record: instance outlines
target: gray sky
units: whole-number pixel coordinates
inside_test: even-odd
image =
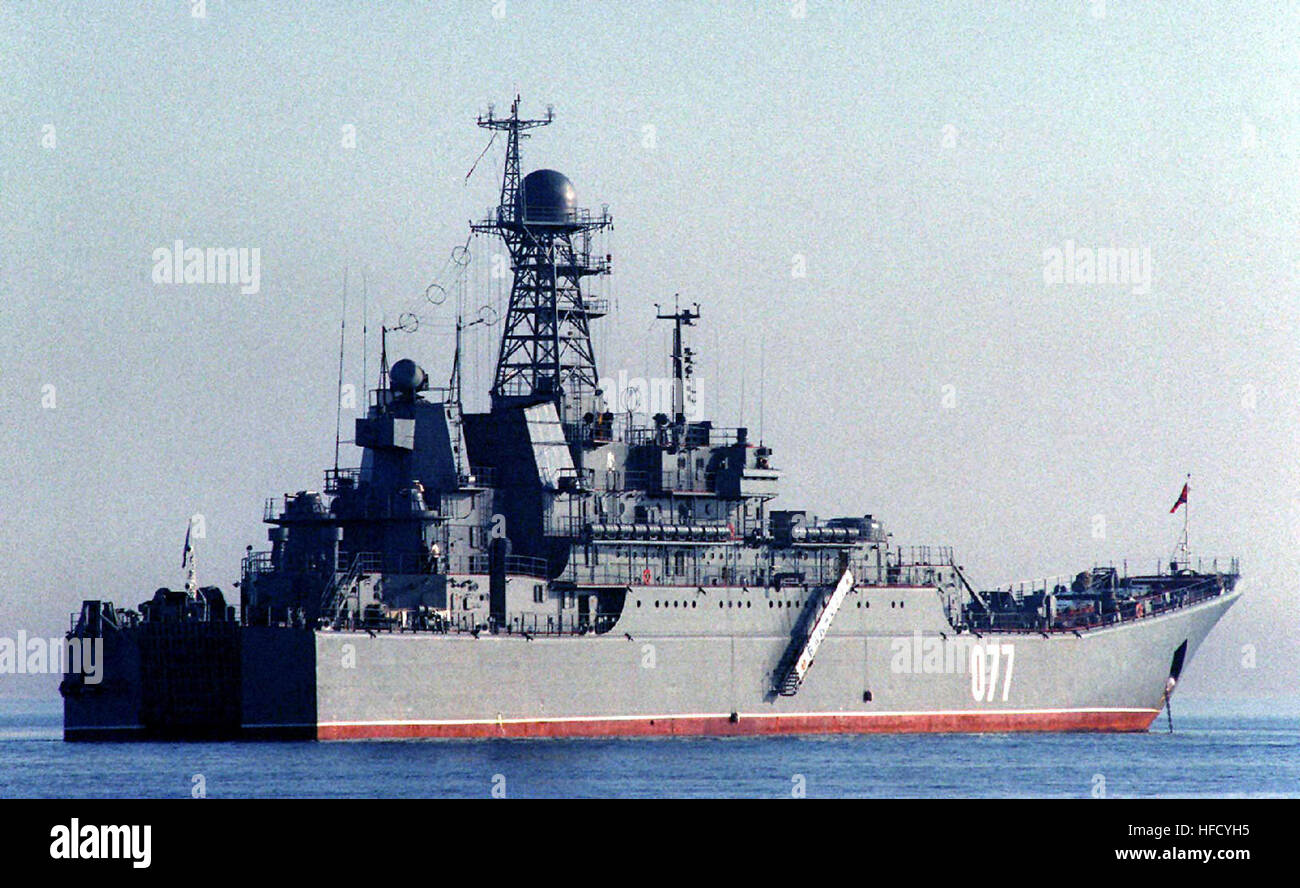
[[[200,579],[230,589],[245,545],[264,548],[263,498],[318,485],[331,460],[341,281],[350,268],[348,381],[361,386],[360,276],[366,274],[374,371],[379,324],[414,306],[499,188],[500,143],[464,178],[488,140],[472,119],[521,91],[526,114],[555,104],[557,121],[524,145],[524,166],[563,169],[587,206],[611,205],[615,274],[599,286],[619,307],[595,332],[605,378],[665,372],[666,332],[652,323],[653,304],[677,293],[704,306],[696,343],[707,412],[761,430],[787,474],[783,503],[825,515],[875,513],[902,544],[952,544],[973,580],[985,585],[1075,571],[1099,561],[1149,568],[1172,551],[1182,520],[1167,513],[1187,472],[1192,473],[1192,547],[1207,555],[1240,555],[1247,592],[1191,665],[1185,694],[1294,698],[1300,647],[1295,604],[1300,358],[1295,340],[1300,16],[1294,6],[1119,2],[916,4],[752,4],[390,4],[380,9],[280,4],[273,8],[209,1],[202,19],[187,4],[0,6],[0,458],[9,481],[0,491],[0,635],[59,633],[84,595],[135,605],[161,584],[176,586],[186,519],[201,512]],[[153,284],[153,251],[174,242],[261,250],[261,287]],[[1151,284],[1047,282],[1045,253],[1118,246],[1150,257]],[[446,374],[452,308],[423,304],[419,332],[390,339],[390,350]],[[489,271],[496,244],[478,239],[464,279],[471,308],[500,298]],[[488,373],[496,327],[467,343],[480,375]],[[0,694],[48,692],[48,685],[0,675]],[[1243,646],[1254,645],[1257,668],[1243,668]]]

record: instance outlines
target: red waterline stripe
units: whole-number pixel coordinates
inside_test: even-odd
[[[1061,732],[1145,732],[1158,714],[1156,710],[1114,711],[1054,711],[878,714],[866,715],[819,714],[770,716],[741,716],[734,722],[726,716],[631,718],[442,723],[319,724],[316,737],[321,740],[361,739],[610,737],[615,736],[728,736],[804,734]]]

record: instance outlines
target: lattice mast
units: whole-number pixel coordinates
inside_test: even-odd
[[[554,399],[562,419],[570,422],[599,409],[599,381],[590,334],[590,320],[605,315],[605,304],[585,299],[580,282],[585,276],[609,273],[609,257],[591,259],[592,234],[613,224],[604,208],[598,217],[574,205],[574,190],[568,179],[553,170],[538,170],[521,178],[519,144],[530,130],[553,122],[551,108],[543,119],[521,119],[517,95],[507,117],[496,117],[492,109],[476,123],[483,128],[507,134],[506,154],[499,205],[482,221],[470,225],[473,231],[501,236],[510,255],[513,280],[492,391],[493,408]]]

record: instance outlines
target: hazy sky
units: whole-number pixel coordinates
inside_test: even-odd
[[[652,321],[653,303],[680,293],[705,313],[695,338],[705,405],[723,423],[760,427],[787,476],[782,504],[826,515],[874,513],[902,544],[953,544],[970,577],[984,585],[1076,571],[1100,561],[1148,569],[1171,552],[1183,522],[1167,512],[1190,471],[1193,549],[1206,555],[1240,555],[1246,593],[1191,664],[1184,694],[1296,697],[1300,374],[1296,258],[1300,160],[1300,16],[1294,6],[1126,2],[841,4],[768,2],[703,5],[652,3],[235,4],[209,0],[201,19],[181,0],[135,8],[103,4],[0,5],[0,435],[0,635],[59,633],[83,596],[135,605],[160,585],[176,585],[187,517],[204,515],[199,579],[231,589],[245,544],[264,549],[263,498],[318,485],[332,459],[342,277],[349,268],[347,380],[361,386],[361,275],[366,277],[373,376],[380,324],[414,308],[422,329],[390,338],[390,352],[447,373],[453,309],[420,302],[475,218],[496,200],[502,157],[499,141],[465,180],[488,139],[473,117],[521,92],[529,115],[554,103],[557,121],[524,144],[524,170],[551,165],[572,177],[583,205],[610,205],[615,274],[599,286],[618,306],[595,330],[605,379],[665,372],[666,331]],[[260,250],[260,287],[154,284],[154,250],[185,244]],[[1151,280],[1049,281],[1052,251],[1135,250]],[[464,296],[471,309],[501,298],[490,270],[496,243],[473,240]],[[489,372],[497,328],[480,328],[466,346],[480,376]],[[51,683],[0,675],[0,694],[47,692]]]

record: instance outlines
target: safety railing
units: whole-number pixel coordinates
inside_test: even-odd
[[[897,563],[902,566],[925,565],[954,565],[953,554],[953,548],[949,546],[935,546],[921,545],[915,546],[898,547],[897,551],[898,559]]]
[[[456,633],[477,635],[483,633],[525,637],[544,636],[602,634],[615,627],[620,615],[599,613],[593,615],[569,614],[542,614],[534,613],[510,615],[499,621],[478,613],[419,612],[408,614],[398,611],[384,613],[348,614],[331,624],[332,628],[343,631],[372,630],[399,633],[409,632],[441,634]]]
[[[548,574],[548,565],[545,559],[530,556],[516,555],[505,556],[504,573],[545,579]],[[491,566],[491,556],[482,554],[475,554],[452,559],[450,573],[489,574]]]
[[[580,537],[588,523],[581,517],[566,515],[546,515],[543,524],[544,535],[551,537]]]
[[[360,573],[368,575],[383,574],[412,574],[432,572],[435,566],[430,556],[414,553],[350,552],[342,549],[339,554],[339,566],[357,564]]]
[[[683,559],[680,563],[671,554],[668,559],[630,557],[626,560],[606,561],[596,564],[579,564],[571,561],[559,578],[579,586],[633,587],[647,585],[712,587],[719,586],[771,587],[806,586],[814,587],[833,586],[842,574],[843,567],[838,558],[827,558],[814,561],[771,564],[717,564],[707,560]],[[939,568],[904,567],[890,572],[879,570],[873,562],[851,558],[848,563],[857,585],[877,585],[883,582],[895,585],[937,586],[948,581]],[[643,546],[645,541],[628,541],[629,546]]]
[[[478,487],[497,487],[497,472],[494,467],[482,466],[470,466],[467,471],[460,477],[461,486]]]
[[[1100,595],[1097,602],[1058,611],[1051,617],[1037,612],[1007,611],[974,612],[967,606],[962,621],[967,629],[984,632],[1033,632],[1050,633],[1075,632],[1144,619],[1183,609],[1220,596],[1227,590],[1218,575],[1207,575],[1200,582],[1156,591],[1146,595],[1114,598],[1110,610],[1100,610]]]
[[[654,471],[626,470],[598,473],[597,477],[605,480],[605,489],[642,489],[654,492],[690,493],[708,493],[715,490],[716,472],[691,472],[686,470]]]
[[[337,494],[342,489],[349,489],[356,488],[360,482],[362,470],[359,466],[355,468],[348,468],[326,469],[325,474],[324,492],[328,494]]]

